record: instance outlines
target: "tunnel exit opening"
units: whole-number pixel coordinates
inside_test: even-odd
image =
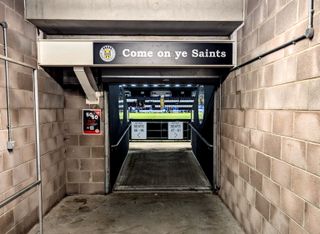
[[[110,84],[106,87],[109,102],[107,111],[109,126],[110,155],[108,168],[106,175],[109,186],[109,191],[119,192],[174,191],[188,191],[207,192],[212,190],[213,186],[214,164],[213,155],[213,121],[214,111],[213,106],[215,86],[210,84],[179,83],[174,78],[172,83],[132,83]]]

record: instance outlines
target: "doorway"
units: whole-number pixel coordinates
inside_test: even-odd
[[[109,163],[109,177],[110,191],[119,192],[172,191],[189,191],[206,192],[211,191],[213,180],[213,147],[208,147],[213,140],[213,102],[214,86],[197,84],[173,84],[168,83],[150,84],[146,83],[142,84],[127,83],[125,84],[109,84],[107,89],[109,102],[108,107],[109,127],[110,154]]]

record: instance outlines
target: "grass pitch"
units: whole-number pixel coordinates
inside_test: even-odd
[[[191,118],[191,113],[129,113],[129,119],[134,120],[173,120],[177,119],[182,120],[190,120]]]

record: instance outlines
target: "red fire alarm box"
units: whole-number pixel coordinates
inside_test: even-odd
[[[82,117],[83,127],[83,134],[92,135],[97,135],[101,134],[101,109],[83,109]]]

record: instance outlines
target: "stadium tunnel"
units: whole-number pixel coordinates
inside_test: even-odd
[[[130,38],[120,37],[124,40],[116,40],[109,37],[94,38],[89,36],[80,37],[51,37],[38,40],[39,63],[68,93],[81,92],[86,98],[86,105],[82,106],[83,119],[81,137],[90,144],[95,145],[95,139],[101,140],[104,136],[104,157],[105,161],[104,170],[104,192],[108,193],[118,190],[116,186],[120,179],[131,178],[137,178],[134,185],[123,186],[127,188],[156,191],[161,190],[207,190],[218,190],[219,184],[220,162],[217,151],[220,140],[219,129],[215,124],[220,114],[218,110],[221,105],[218,89],[234,65],[236,58],[236,43],[228,37],[207,37],[195,36],[191,38],[177,37],[148,37],[135,35]],[[152,164],[150,157],[143,157],[147,150],[141,152],[142,161],[128,160],[135,152],[130,152],[130,127],[132,132],[135,127],[131,123],[143,121],[130,121],[126,113],[120,119],[119,112],[128,112],[122,84],[133,85],[190,85],[194,89],[193,102],[190,110],[192,114],[192,120],[175,123],[189,127],[191,147],[184,155],[190,155],[190,163],[182,162],[174,164],[180,160],[168,157],[169,153],[154,148],[156,155],[167,155],[167,161],[162,157],[157,157]],[[146,178],[159,182],[158,186],[142,186],[140,182]],[[102,113],[103,123],[85,118],[85,113],[89,116],[98,116]],[[127,165],[143,165],[148,163],[143,160],[150,160],[150,167],[141,166],[141,169],[131,170]],[[187,183],[186,179],[199,176],[198,182]],[[160,128],[169,135],[169,125],[171,121],[167,119],[165,124],[168,129]],[[119,97],[122,101],[122,111],[119,110]],[[179,171],[183,168],[187,168],[190,164],[190,170]],[[198,186],[200,181],[205,181],[204,186]],[[179,176],[179,182],[170,185]],[[158,139],[161,143],[165,139]],[[95,136],[82,136],[90,134]],[[200,96],[202,100],[199,104]],[[172,169],[168,169],[171,164]]]
[[[0,82],[0,197],[0,233],[27,233],[38,220],[39,224],[35,233],[71,233],[244,233],[289,233],[294,232],[319,233],[319,218],[320,171],[319,164],[320,141],[319,86],[319,1],[309,0],[267,1],[241,0],[181,1],[57,0],[53,1],[37,0],[0,0],[2,39],[3,78]]]
[[[219,171],[219,161],[216,150],[219,143],[218,129],[215,124],[219,118],[220,96],[219,88],[230,68],[172,68],[168,67],[160,68],[130,68],[126,67],[118,68],[99,68],[95,67],[90,70],[99,90],[104,90],[104,112],[107,131],[105,143],[108,150],[106,168],[106,192],[161,191],[196,191],[201,192],[215,191],[219,189],[218,175]],[[135,122],[151,121],[146,119],[131,120],[129,116],[128,93],[135,92],[134,96],[142,92],[145,99],[153,90],[172,90],[175,98],[193,99],[189,110],[190,118],[186,120],[178,117],[168,120],[163,120],[161,127],[166,123],[164,136],[154,137],[145,136],[144,140],[136,140],[132,138],[131,124]],[[58,69],[54,68],[45,68],[54,77],[64,77],[61,82],[63,86],[71,88],[79,84],[79,75],[75,69],[69,68]],[[170,122],[184,121],[183,128],[183,137],[179,140],[169,140],[168,135],[168,123]],[[177,143],[190,142],[190,148],[185,144],[181,144],[182,148],[162,149],[157,147],[156,141],[158,145],[165,142]],[[130,146],[134,142],[142,142],[142,148],[131,150]],[[148,155],[152,155],[152,151],[156,159],[149,158],[152,162],[148,161]],[[202,97],[201,114],[199,110],[200,95]],[[141,157],[139,162],[127,157]],[[163,155],[168,155],[172,152],[173,158],[164,158]],[[181,161],[181,157],[190,157],[187,162]],[[154,99],[161,102],[161,95]],[[151,142],[151,148],[147,146],[146,142]],[[180,171],[184,166],[188,169]],[[162,165],[163,170],[159,169]]]
[[[117,179],[137,178],[135,183],[125,187],[135,190],[138,186],[142,190],[197,190],[217,190],[219,186],[219,161],[217,150],[220,139],[219,130],[215,123],[220,115],[218,109],[221,104],[218,89],[234,65],[236,58],[236,43],[227,37],[205,37],[196,36],[189,38],[166,37],[156,38],[136,36],[120,40],[86,37],[78,38],[54,38],[42,39],[38,41],[39,50],[39,64],[66,89],[70,87],[71,92],[75,91],[74,85],[80,85],[79,90],[84,92],[89,110],[95,115],[94,107],[99,108],[98,112],[103,112],[104,120],[103,128],[83,124],[82,134],[87,135],[85,127],[89,129],[88,134],[104,136],[105,160],[105,192],[108,193],[117,190]],[[191,128],[191,149],[183,155],[191,154],[190,159],[192,163],[183,162],[174,164],[180,160],[169,158],[168,153],[154,148],[156,155],[168,155],[166,163],[163,157],[157,157],[152,164],[151,159],[147,157],[139,162],[128,160],[135,153],[130,151],[130,134],[131,122],[126,114],[121,119],[119,115],[119,96],[123,103],[122,112],[127,112],[122,84],[131,85],[180,85],[189,84],[193,87],[197,87],[194,91],[194,101],[191,109],[193,121],[188,121],[187,126]],[[150,160],[150,167],[141,166],[141,169],[131,170],[126,165],[143,165],[148,163],[143,160]],[[148,177],[152,183],[158,181],[158,186],[144,186],[139,182],[144,180]],[[198,182],[187,183],[187,178],[191,181],[193,177],[201,175]],[[170,185],[178,176],[181,180]],[[190,170],[179,171],[183,168],[187,168],[190,164]],[[204,186],[198,186],[200,181],[205,181]],[[166,121],[165,125],[169,128],[170,121]],[[143,148],[140,157],[146,153]],[[200,115],[198,109],[204,110]],[[202,95],[202,103],[198,103]],[[89,136],[85,140],[90,139],[95,140]],[[127,173],[122,173],[127,168]],[[100,100],[104,100],[103,105]],[[82,113],[87,110],[82,109]],[[172,169],[168,169],[171,164]],[[163,168],[162,172],[159,168]]]

